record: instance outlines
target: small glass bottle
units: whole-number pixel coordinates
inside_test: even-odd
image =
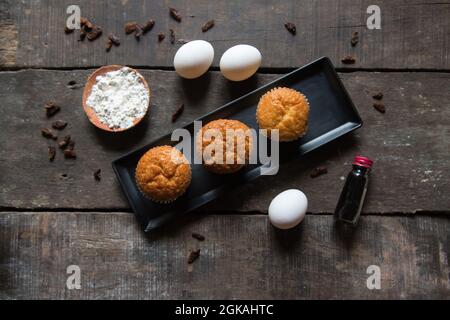
[[[356,225],[359,219],[363,206],[367,190],[369,179],[369,173],[373,163],[373,161],[365,157],[360,156],[356,156],[353,163],[353,169],[348,176],[335,211],[335,216],[337,220],[354,225]]]

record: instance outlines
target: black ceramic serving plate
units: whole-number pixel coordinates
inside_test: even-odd
[[[281,162],[297,158],[337,138],[362,126],[362,121],[355,107],[329,59],[323,57],[223,106],[199,119],[204,124],[216,119],[225,118],[240,120],[251,128],[258,129],[255,115],[258,102],[261,96],[269,90],[275,87],[288,87],[300,91],[306,95],[310,104],[310,114],[308,132],[304,137],[296,141],[280,144],[280,156]],[[195,209],[218,197],[223,192],[260,176],[261,164],[249,165],[237,173],[229,175],[218,175],[208,172],[199,164],[192,164],[192,182],[186,193],[174,202],[170,204],[157,204],[145,198],[139,191],[135,183],[135,169],[141,156],[152,147],[162,145],[176,145],[178,141],[172,142],[169,134],[116,160],[112,164],[123,190],[139,220],[144,226],[146,232],[161,226],[177,216]],[[184,128],[190,131],[193,140],[194,126],[192,122]]]

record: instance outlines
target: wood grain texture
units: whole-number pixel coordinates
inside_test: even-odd
[[[16,64],[16,55],[18,47],[18,32],[16,26],[12,20],[11,13],[9,9],[9,5],[4,1],[0,1],[0,66],[5,67],[14,67]]]
[[[308,216],[301,226],[289,232],[280,232],[271,227],[266,216],[224,215],[195,216],[181,222],[177,226],[146,237],[138,227],[132,214],[78,213],[0,213],[0,299],[194,299],[369,299],[450,299],[449,264],[450,220],[443,217],[363,217],[359,226],[353,233],[335,226],[331,216]],[[77,264],[81,269],[81,290],[66,290],[66,267]],[[367,268],[370,264],[381,267],[381,290],[367,290]],[[189,269],[187,262],[188,252],[200,248],[201,257]],[[206,242],[199,242],[191,237],[191,232],[199,232],[206,237]]]
[[[24,209],[67,208],[105,210],[130,210],[117,182],[111,167],[112,160],[185,124],[254,88],[278,77],[277,75],[259,75],[242,84],[229,83],[216,71],[196,81],[183,81],[174,72],[141,70],[153,92],[149,117],[133,130],[120,134],[108,134],[97,129],[90,124],[81,107],[82,86],[71,90],[66,85],[71,79],[82,85],[91,71],[28,71],[0,73],[0,98],[2,105],[0,145],[0,207]],[[375,163],[365,209],[366,213],[434,211],[447,212],[450,208],[450,172],[450,111],[448,104],[450,92],[443,89],[450,87],[450,73],[374,73],[356,72],[340,74],[365,122],[364,127],[352,135],[328,145],[300,160],[286,164],[275,177],[264,177],[237,190],[206,206],[207,211],[233,210],[265,212],[272,198],[281,191],[290,188],[301,188],[310,198],[310,211],[316,213],[329,213],[333,211],[355,154],[364,154],[374,159]],[[56,143],[41,136],[40,129],[51,125],[55,119],[67,120],[69,124],[59,137],[69,134],[76,140],[77,160],[65,160],[59,150],[53,163],[48,162],[47,147]],[[379,91],[384,92],[387,111],[383,116],[373,108],[372,94]],[[62,107],[62,111],[50,120],[46,118],[43,106],[48,101],[54,101]],[[328,166],[329,174],[313,179],[309,176],[315,166]],[[172,124],[171,117],[182,101],[186,104],[185,112],[176,124]],[[94,181],[93,171],[102,168],[102,182]]]
[[[77,1],[83,15],[102,27],[105,34],[97,41],[80,43],[76,34],[65,35],[66,7],[74,2],[67,0],[40,0],[19,2],[12,0],[0,0],[1,6],[11,12],[12,25],[18,32],[18,44],[15,54],[14,67],[64,68],[89,67],[111,64],[124,64],[136,66],[172,67],[172,59],[180,44],[171,45],[168,38],[159,44],[156,35],[161,31],[168,35],[170,27],[174,29],[178,40],[206,39],[213,44],[216,52],[214,66],[218,66],[219,58],[226,49],[237,44],[246,43],[260,48],[263,58],[263,67],[298,67],[322,55],[329,56],[337,66],[351,68],[450,69],[450,22],[448,18],[450,11],[450,3],[427,0],[419,2],[413,0],[393,1],[383,0],[376,3],[381,8],[382,30],[368,30],[366,26],[367,14],[365,9],[374,2],[369,0],[317,1],[311,0],[257,1],[212,1],[203,0],[187,1],[183,0],[163,1],[126,0],[122,1],[95,1],[83,0]],[[155,28],[138,43],[133,36],[125,36],[123,27],[126,22],[133,21],[144,23],[149,19],[156,20]],[[118,35],[122,41],[121,46],[107,53],[105,49],[106,37],[110,32]],[[169,17],[168,5],[178,8],[183,18],[181,24]],[[348,54],[356,56],[356,64],[343,66],[339,60]],[[289,21],[297,24],[297,36],[292,36],[283,26]],[[209,19],[215,19],[215,27],[204,34],[200,27]],[[351,35],[355,30],[360,33],[360,43],[355,47],[351,47]],[[1,66],[12,66],[0,58]],[[2,35],[9,33],[2,30]]]

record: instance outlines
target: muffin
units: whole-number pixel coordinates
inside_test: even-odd
[[[202,159],[203,164],[206,169],[214,173],[221,174],[228,174],[237,172],[245,166],[249,161],[253,141],[251,132],[248,126],[241,122],[236,120],[219,119],[209,123],[202,128],[197,135],[196,140],[196,149]],[[228,140],[227,138],[228,131]]]
[[[279,129],[279,141],[292,141],[298,139],[306,134],[310,107],[307,98],[301,93],[291,88],[280,87],[271,90],[262,96],[259,102],[256,115],[258,124],[261,129],[267,129],[269,137],[272,129]]]
[[[151,149],[141,157],[136,169],[136,182],[139,189],[146,197],[156,202],[165,203],[172,202],[185,193],[191,181],[191,168],[189,162],[179,150],[170,146],[160,146]]]

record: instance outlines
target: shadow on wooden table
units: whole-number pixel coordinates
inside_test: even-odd
[[[178,80],[179,85],[182,89],[184,98],[185,99],[184,103],[188,105],[196,105],[202,102],[205,98],[208,92],[211,82],[211,76],[209,72],[200,77],[195,79],[185,79],[180,77]]]
[[[263,85],[258,77],[258,74],[255,74],[255,75],[246,80],[240,82],[236,82],[230,81],[227,80],[225,86],[232,100],[236,99],[248,93],[253,91],[259,87]]]
[[[99,144],[106,149],[112,151],[128,151],[133,149],[137,145],[144,139],[149,128],[149,116],[145,116],[143,120],[135,127],[123,132],[118,132],[114,133],[101,130],[93,126],[89,126],[93,133],[93,136],[97,139]]]
[[[179,78],[179,87],[182,88],[185,104],[190,105],[194,105],[201,104],[206,97],[211,91],[220,90],[220,94],[227,98],[227,102],[230,102],[256,89],[262,85],[262,83],[259,79],[257,74],[244,81],[236,82],[230,81],[224,78],[221,79],[216,77],[212,78],[210,73],[206,73],[206,74],[196,79],[187,79]],[[212,90],[209,89],[213,86]]]
[[[303,221],[301,224],[291,229],[287,230],[283,230],[272,227],[273,235],[276,242],[277,248],[284,252],[291,252],[294,248],[298,251],[303,235],[303,231],[305,224]]]

